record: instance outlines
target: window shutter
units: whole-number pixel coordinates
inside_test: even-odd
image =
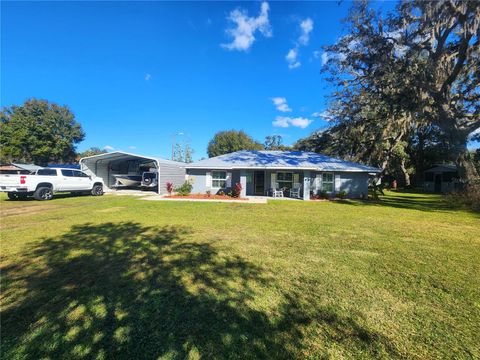
[[[211,172],[206,172],[206,188],[211,188],[212,186],[212,177]]]
[[[321,191],[322,187],[322,175],[321,173],[317,173],[316,175],[315,182],[315,190],[316,192]]]
[[[276,173],[271,173],[271,188],[274,189],[276,188]]]
[[[294,184],[298,184],[300,182],[299,178],[299,174],[298,173],[294,173],[293,178],[293,182]]]
[[[334,186],[335,192],[339,192],[340,190],[341,183],[341,179],[340,174],[335,174],[334,177]]]
[[[227,172],[226,177],[226,187],[229,188],[232,186],[232,174],[231,172]]]

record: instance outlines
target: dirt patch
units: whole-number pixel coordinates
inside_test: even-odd
[[[0,209],[0,214],[5,217],[19,215],[30,215],[35,214],[49,210],[54,210],[58,208],[58,206],[52,205],[37,205],[33,206],[20,206],[8,209],[3,209],[5,208]]]
[[[100,210],[96,210],[96,212],[105,213],[116,212],[124,209],[127,207],[113,207],[109,208]]]

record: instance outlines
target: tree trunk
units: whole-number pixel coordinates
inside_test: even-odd
[[[405,163],[405,159],[402,158],[401,163],[400,161],[400,166],[404,180],[404,187],[410,187],[411,183],[410,178],[410,176],[407,169],[406,168]]]
[[[467,148],[468,134],[461,132],[452,131],[450,134],[452,140],[454,156],[458,174],[459,178],[464,181],[469,182],[479,178],[479,175],[472,160],[469,152]]]

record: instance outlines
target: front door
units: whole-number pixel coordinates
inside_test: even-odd
[[[265,172],[263,171],[254,171],[254,194],[257,195],[265,195]]]
[[[434,180],[434,190],[436,193],[440,193],[442,189],[441,190],[442,176],[441,174],[436,174]]]

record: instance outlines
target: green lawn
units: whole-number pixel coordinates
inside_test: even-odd
[[[442,358],[471,359],[480,357],[480,214],[451,210],[435,195],[389,193],[378,202],[345,201],[329,202],[274,201],[267,204],[169,202],[142,201],[135,197],[119,196],[58,198],[48,202],[1,200],[1,350],[3,359],[72,359],[77,358],[112,359],[313,358],[319,359],[398,358]]]

